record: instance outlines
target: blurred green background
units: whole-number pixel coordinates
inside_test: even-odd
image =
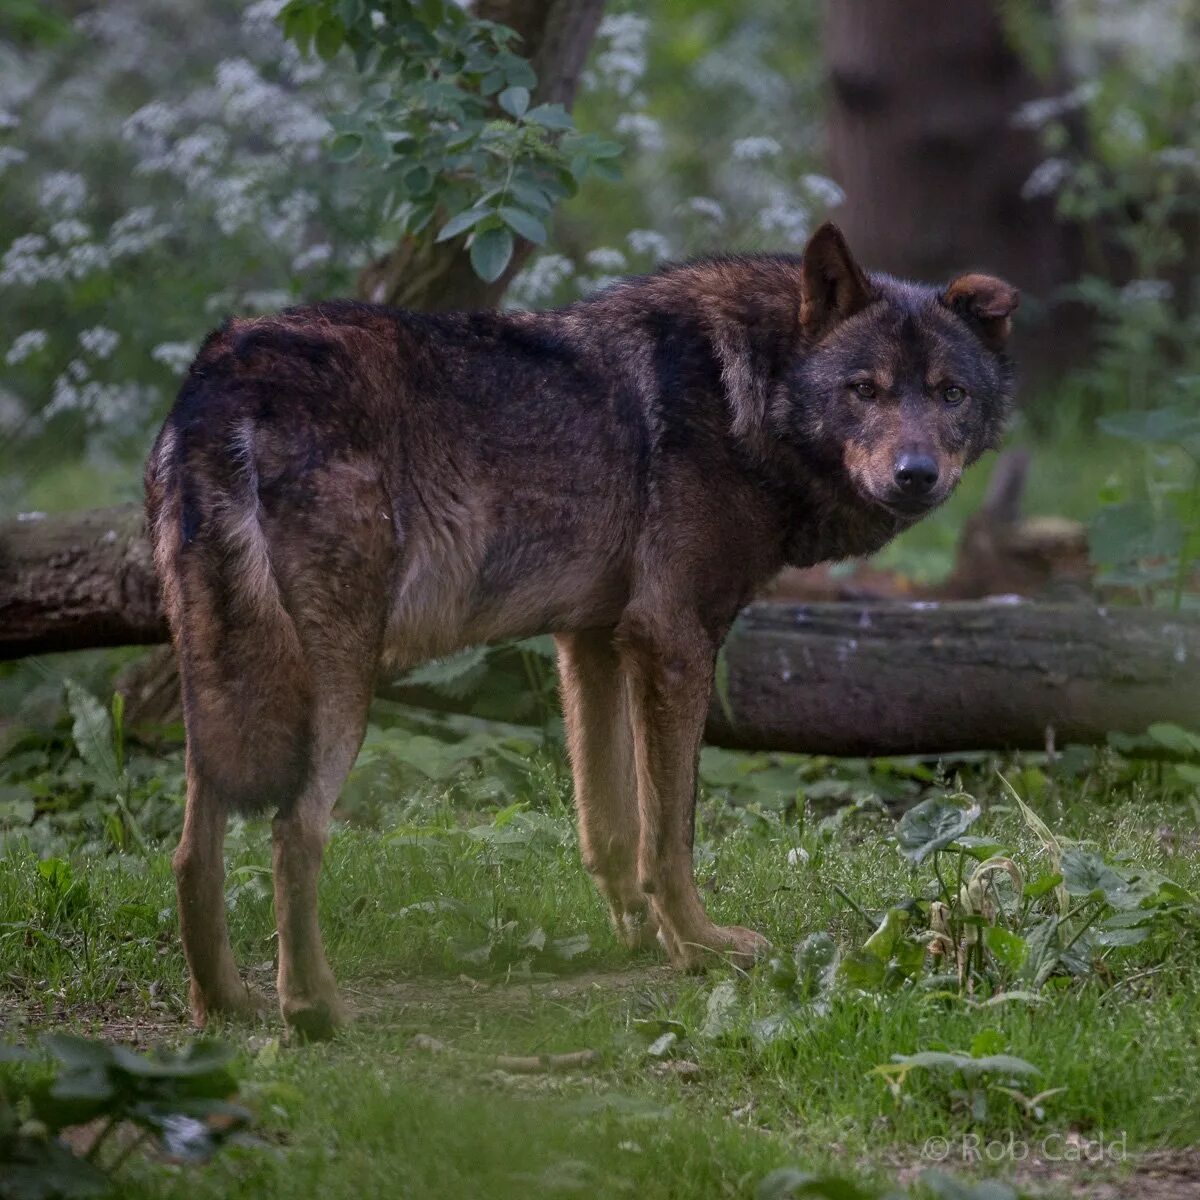
[[[867,266],[920,275],[980,266],[1010,275],[1022,288],[1023,409],[1012,439],[1036,446],[1027,507],[1098,522],[1093,553],[1110,578],[1137,584],[1141,598],[1190,603],[1171,587],[1194,557],[1200,321],[1196,297],[1200,157],[1200,16],[1188,0],[971,0],[923,26],[923,8],[854,0],[824,8],[807,0],[609,3],[588,57],[574,111],[579,129],[621,142],[617,179],[593,176],[554,212],[549,235],[508,289],[506,304],[560,304],[664,258],[742,249],[796,250],[825,216],[842,221]],[[140,464],[192,351],[221,318],[354,291],[359,270],[394,244],[400,232],[388,177],[368,160],[334,161],[332,133],[370,86],[345,49],[326,60],[302,53],[279,29],[280,0],[68,0],[0,2],[0,516],[140,499]],[[923,579],[945,572],[959,526],[987,481],[981,470],[948,509],[887,551],[887,560]]]

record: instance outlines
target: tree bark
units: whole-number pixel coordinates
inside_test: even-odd
[[[793,606],[757,604],[744,611],[725,646],[728,669],[727,706],[714,700],[706,735],[715,745],[859,757],[991,749],[1039,749],[1053,743],[1103,743],[1109,732],[1140,733],[1157,720],[1200,729],[1200,619],[1145,610],[1109,609],[1088,605],[964,602]]]
[[[846,193],[845,203],[834,213],[864,265],[905,277],[942,281],[967,268],[1000,272],[1035,300],[1051,301],[1054,289],[1078,276],[1081,259],[1077,231],[1056,221],[1053,196],[1022,198],[1022,187],[1045,156],[1035,131],[1013,125],[1014,112],[1026,101],[1067,90],[1061,72],[1039,81],[1010,44],[1002,24],[998,0],[904,0],[832,0],[826,7],[823,44],[830,94],[827,123],[831,173]],[[1018,323],[1017,355],[1024,367],[1066,365],[1079,351],[1082,323],[1079,308],[1038,315],[1036,303],[1027,303]],[[1049,0],[1035,0],[1047,25],[1053,26]],[[1053,318],[1055,336],[1033,336],[1033,328],[1047,330]]]
[[[517,237],[512,259],[498,279],[488,284],[476,277],[458,239],[434,244],[426,237],[404,239],[390,252],[365,267],[358,282],[359,297],[372,302],[426,310],[449,310],[494,307],[533,249],[532,243]],[[538,79],[534,103],[560,103],[570,110],[577,90],[580,74],[603,12],[604,0],[480,0],[472,6],[477,15],[513,27],[522,38],[516,49],[530,60]]]
[[[1200,618],[1148,611],[1098,608],[1090,604],[881,602],[806,605],[756,604],[743,613],[726,643],[722,690],[712,706],[706,735],[713,744],[742,748],[860,756],[1045,746],[1049,729],[1057,742],[1101,743],[1110,731],[1138,733],[1157,720],[1200,728]],[[133,505],[69,516],[27,519],[0,525],[0,659],[93,646],[155,643],[167,637],[140,512]],[[131,701],[146,719],[177,719],[177,684],[170,655],[166,653],[134,683]],[[383,686],[380,694],[412,704],[461,710],[464,705],[400,680]]]
[[[128,505],[57,516],[30,514],[0,525],[0,660],[40,653],[106,646],[159,643],[167,638],[167,629],[159,607],[158,588],[140,506]]]

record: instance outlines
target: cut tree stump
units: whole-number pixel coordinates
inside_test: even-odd
[[[1037,749],[1048,742],[1101,743],[1109,732],[1139,733],[1158,720],[1200,729],[1200,616],[1085,604],[1003,603],[985,601],[871,601],[822,604],[755,603],[741,615],[725,645],[721,695],[714,699],[706,733],[710,743],[729,747],[858,756],[941,753],[959,750]],[[162,642],[166,635],[139,509],[129,506],[65,516],[31,517],[0,525],[0,659],[90,647]],[[145,719],[168,719],[178,701],[172,665],[166,652],[139,682]],[[400,680],[382,686],[381,694],[402,702],[445,709],[447,700]]]

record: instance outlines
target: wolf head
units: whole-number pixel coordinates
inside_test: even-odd
[[[813,451],[822,462],[843,474],[862,499],[912,520],[941,503],[954,489],[964,468],[998,442],[1012,401],[1013,373],[1004,351],[1019,293],[1007,283],[985,274],[965,274],[940,288],[865,273],[854,260],[839,229],[827,223],[814,234],[804,252],[801,268],[800,346],[781,413],[784,436]]]

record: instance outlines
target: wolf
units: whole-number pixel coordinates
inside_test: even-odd
[[[1014,392],[1007,344],[1018,291],[993,275],[967,273],[938,288],[864,272],[835,225],[821,226],[800,254],[748,254],[669,265],[557,310],[419,313],[339,300],[228,322],[206,339],[151,451],[145,476],[148,529],[181,674],[187,744],[185,828],[173,861],[194,1020],[256,1009],[231,953],[224,912],[222,846],[230,812],[271,812],[281,1015],[300,1036],[325,1037],[346,1017],[317,927],[317,883],[329,816],[361,743],[377,679],[471,645],[550,632],[556,639],[583,861],[610,907],[615,930],[631,947],[660,943],[673,965],[695,969],[713,954],[748,963],[768,945],[754,930],[712,922],[693,882],[692,849],[697,760],[718,649],[738,610],[784,565],[803,566],[872,553],[946,499],[967,467],[999,441]]]

